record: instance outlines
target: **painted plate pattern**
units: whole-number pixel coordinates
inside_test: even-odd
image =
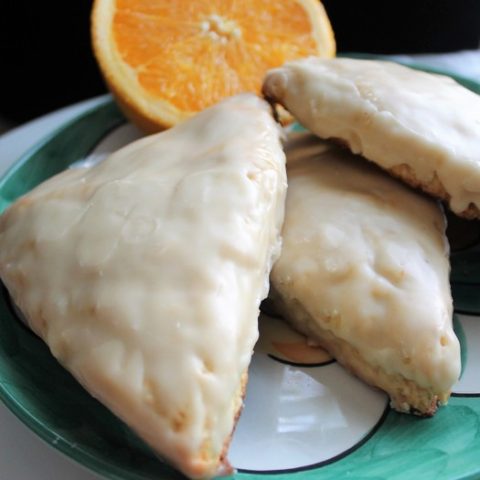
[[[434,418],[422,419],[394,412],[389,409],[386,395],[368,387],[349,374],[324,351],[314,346],[308,346],[300,335],[290,330],[265,303],[260,320],[260,339],[252,362],[245,406],[232,442],[230,457],[237,470],[234,478],[241,480],[265,478],[295,480],[352,478],[358,480],[418,478],[427,479],[471,479],[480,477],[480,377],[477,366],[480,361],[480,222],[450,218],[448,233],[451,245],[451,281],[456,313],[454,325],[462,346],[462,376],[447,407],[440,409]],[[6,291],[3,287],[0,297],[0,398],[25,424],[46,441],[75,460],[110,479],[127,480],[179,479],[183,476],[164,463],[120,421],[83,389],[53,358],[44,344],[19,319]],[[112,101],[108,100],[60,129],[24,155],[0,181],[0,210],[4,209],[17,198],[47,178],[75,164],[98,161],[108,153],[139,137],[140,133],[127,123]],[[480,84],[454,76],[458,82],[480,94]]]

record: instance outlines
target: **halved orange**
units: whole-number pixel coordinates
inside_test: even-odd
[[[259,92],[266,71],[287,61],[310,55],[329,57],[335,55],[335,43],[331,26],[322,4],[316,0],[95,0],[92,15],[92,34],[95,56],[108,86],[129,118],[143,129],[153,131],[173,125],[228,96],[245,91]]]

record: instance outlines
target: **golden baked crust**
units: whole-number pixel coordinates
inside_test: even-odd
[[[448,204],[450,201],[450,196],[447,192],[444,186],[438,177],[436,172],[429,183],[422,182],[417,178],[412,168],[406,164],[400,164],[386,170],[393,176],[402,180],[412,187],[421,189],[426,193],[440,199]],[[456,214],[467,219],[473,219],[480,218],[480,209],[474,204],[471,202],[466,210]]]
[[[391,407],[400,412],[413,414],[421,416],[433,416],[439,405],[447,403],[451,392],[437,392],[424,388],[399,374],[389,374],[378,365],[371,364],[361,355],[357,349],[328,330],[320,326],[320,321],[327,322],[331,319],[326,317],[319,319],[313,318],[303,307],[299,301],[285,303],[280,294],[271,288],[270,297],[276,305],[278,311],[281,311],[290,324],[301,333],[313,340],[327,351],[341,364],[356,376],[367,383],[384,391],[389,395]]]
[[[436,171],[430,181],[426,183],[419,180],[416,175],[412,167],[406,164],[400,164],[388,169],[383,169],[391,175],[401,180],[413,188],[419,189],[435,198],[440,199],[448,205],[451,198],[438,176]],[[470,203],[467,209],[461,212],[455,214],[466,219],[471,220],[480,218],[480,210],[475,204]],[[350,146],[345,139],[335,138],[329,139],[336,144],[350,150]],[[369,161],[376,164],[377,163],[365,158]],[[277,105],[272,108],[277,108]]]
[[[237,402],[235,418],[234,419],[234,426],[231,433],[230,437],[226,439],[220,457],[219,464],[220,466],[219,471],[223,475],[229,475],[234,473],[234,470],[227,458],[229,448],[239,419],[243,409],[245,396],[246,396],[246,391],[248,380],[248,369],[242,374],[239,392],[235,397],[234,401]]]

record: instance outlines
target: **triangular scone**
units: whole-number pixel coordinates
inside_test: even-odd
[[[313,57],[288,63],[268,73],[263,88],[265,95],[282,105],[305,126],[322,138],[335,138],[348,145],[351,150],[362,155],[408,183],[448,202],[453,212],[468,218],[480,218],[480,97],[448,77],[426,73],[388,62],[340,58],[327,60]]]
[[[399,411],[430,415],[434,414],[438,403],[446,402],[460,371],[459,343],[452,329],[452,302],[449,283],[448,245],[446,241],[444,216],[438,204],[426,197],[413,191],[362,159],[311,136],[308,149],[297,140],[287,151],[287,172],[289,180],[281,256],[274,266],[271,276],[271,296],[278,310],[293,326],[324,347],[340,362],[365,381],[386,391],[390,396],[392,406]]]
[[[44,183],[10,207],[0,220],[0,266],[2,279],[33,330],[46,341],[55,357],[93,394],[136,431],[154,449],[189,477],[204,478],[232,471],[226,458],[229,441],[242,405],[248,367],[257,335],[257,321],[260,301],[268,292],[268,276],[274,257],[278,256],[286,185],[285,158],[280,141],[280,130],[272,117],[268,103],[248,93],[228,99],[175,128],[130,144],[93,168],[69,170]]]

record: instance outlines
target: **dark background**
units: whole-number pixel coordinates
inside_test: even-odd
[[[89,32],[89,18],[92,0],[1,0],[0,25],[0,116],[13,123],[21,123],[60,107],[106,92],[91,52]],[[409,0],[399,1],[325,0],[324,4],[335,32],[339,52],[400,53],[424,53],[443,52],[478,48],[480,27],[480,0]]]

